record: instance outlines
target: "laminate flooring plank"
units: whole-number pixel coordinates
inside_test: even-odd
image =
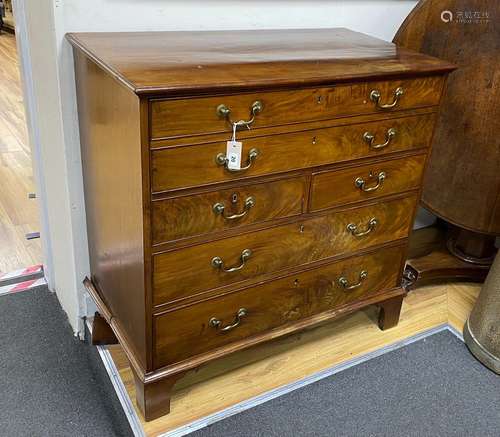
[[[0,274],[37,264],[42,262],[41,240],[25,240],[25,233],[40,231],[38,204],[38,200],[28,199],[28,193],[36,192],[33,177],[31,154],[28,139],[19,70],[15,37],[7,33],[1,33],[0,38],[0,103]]]

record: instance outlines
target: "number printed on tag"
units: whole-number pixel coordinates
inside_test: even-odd
[[[227,150],[226,155],[228,160],[227,163],[227,169],[237,170],[241,169],[242,142],[234,141],[232,140],[227,142]]]

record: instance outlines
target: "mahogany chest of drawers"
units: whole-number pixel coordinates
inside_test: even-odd
[[[387,329],[397,323],[404,293],[401,282],[407,244],[420,194],[420,186],[446,76],[454,67],[449,64],[346,29],[327,30],[68,34],[74,50],[91,272],[85,284],[100,309],[94,321],[94,341],[103,342],[115,334],[128,357],[136,379],[137,401],[147,421],[169,412],[171,388],[182,374],[212,360],[375,303],[381,307],[380,326]]]

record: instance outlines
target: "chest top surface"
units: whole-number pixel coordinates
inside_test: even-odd
[[[73,33],[66,35],[72,45],[92,59],[103,68],[138,94],[181,94],[221,90],[290,87],[309,85],[327,85],[332,83],[370,79],[446,73],[454,68],[452,64],[435,58],[397,47],[393,44],[361,33],[342,28],[326,29],[266,30],[181,32],[88,33]]]

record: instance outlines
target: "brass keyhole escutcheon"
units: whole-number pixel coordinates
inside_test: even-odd
[[[239,202],[238,201],[239,197],[237,193],[233,193],[231,196],[231,203],[235,204]]]
[[[304,225],[300,225],[299,228],[299,232],[302,233],[304,232],[305,228],[305,226]]]

